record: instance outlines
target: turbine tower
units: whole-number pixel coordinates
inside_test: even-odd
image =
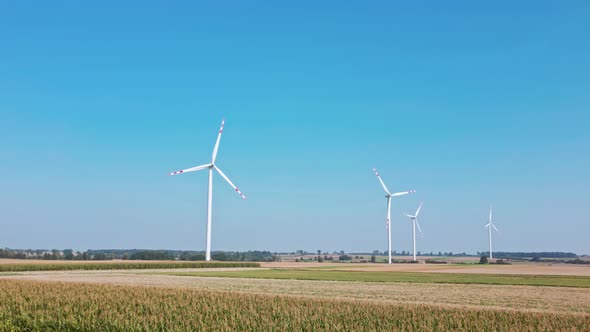
[[[215,163],[219,145],[224,126],[224,120],[222,120],[221,127],[213,150],[211,162],[207,164],[186,169],[173,172],[169,174],[170,176],[180,174],[208,169],[209,172],[208,183],[207,217],[206,238],[206,261],[211,261],[211,230],[212,208],[213,170],[216,170],[229,184],[243,199],[247,199],[244,195],[230,180],[216,165]]]
[[[388,264],[391,264],[392,260],[391,251],[391,227],[390,223],[391,217],[391,198],[393,197],[400,196],[412,193],[415,193],[415,190],[405,191],[406,192],[391,193],[387,188],[376,169],[374,167],[373,169],[383,188],[386,193],[387,203],[387,215],[386,224],[388,235]]]
[[[419,206],[414,215],[405,214],[412,222],[413,243],[413,260],[416,261],[416,226],[417,226],[420,233],[421,233],[421,229],[417,219],[419,213],[423,205],[422,201]]]
[[[492,219],[492,207],[490,204],[489,221],[484,227],[484,228],[488,228],[489,242],[489,255],[490,260],[493,258],[492,253],[492,226],[495,230],[495,231],[499,233],[499,232],[495,225],[493,224]]]

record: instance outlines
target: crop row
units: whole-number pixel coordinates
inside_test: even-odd
[[[17,331],[156,331],[201,331],[205,330],[226,331],[254,330],[259,331],[308,331],[315,330],[348,331],[376,330],[393,331],[433,330],[446,331],[509,331],[587,330],[590,323],[590,316],[584,315],[543,313],[478,309],[449,308],[438,306],[403,304],[397,305],[362,301],[262,295],[173,288],[157,288],[67,283],[52,283],[14,280],[0,280],[0,330]]]
[[[215,268],[238,267],[259,267],[260,263],[244,262],[134,262],[108,263],[74,263],[34,264],[0,264],[0,272],[42,271],[73,270],[110,270],[133,269],[164,269],[187,268]]]

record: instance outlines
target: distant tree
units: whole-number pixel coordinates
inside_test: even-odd
[[[371,257],[371,263],[376,263],[376,256],[374,253]]]
[[[317,256],[317,259],[318,263],[323,263],[324,262],[324,258],[321,256]]]
[[[215,253],[211,253],[213,254],[211,256],[213,260],[222,261],[224,261],[231,260],[226,253],[222,252],[219,252]]]
[[[317,254],[318,256],[321,255],[322,251],[321,250],[317,250]]]
[[[206,257],[205,256],[204,254],[197,254],[188,252],[184,252],[180,255],[179,259],[185,261],[198,261],[202,260],[204,261]]]
[[[92,256],[92,260],[106,260],[107,258],[106,254],[102,253],[97,253]]]
[[[488,257],[484,255],[483,254],[480,258],[479,264],[488,264]]]
[[[63,252],[65,261],[66,260],[72,260],[74,259],[73,250],[71,249],[65,249]]]
[[[60,258],[61,256],[61,252],[59,250],[55,249],[53,249],[51,254],[51,258],[52,260],[56,260]]]

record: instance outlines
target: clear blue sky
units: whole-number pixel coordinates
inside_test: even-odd
[[[139,2],[101,1],[98,5],[78,2],[13,1],[0,4],[0,248],[135,248],[204,249],[207,173],[203,172],[167,177],[169,171],[208,163],[221,118],[227,119],[217,163],[250,199],[243,202],[219,176],[214,177],[213,250],[386,250],[385,198],[371,167],[377,167],[391,191],[417,189],[417,194],[393,200],[393,248],[398,251],[411,249],[411,225],[402,215],[424,201],[418,250],[427,251],[481,252],[488,247],[484,227],[490,202],[495,206],[496,225],[502,232],[495,240],[497,250],[559,250],[590,254],[588,206],[590,157],[590,5],[587,1],[449,2],[432,1],[409,5],[387,1],[371,3],[299,1],[291,4],[272,2]]]

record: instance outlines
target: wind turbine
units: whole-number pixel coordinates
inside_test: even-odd
[[[488,228],[489,238],[489,247],[490,261],[493,257],[492,256],[492,226],[499,234],[499,232],[495,225],[493,224],[492,219],[492,207],[490,204],[489,221],[484,227],[484,228]]]
[[[391,228],[390,224],[391,216],[390,218],[391,212],[391,198],[393,197],[400,196],[412,193],[415,193],[415,190],[405,191],[406,192],[391,193],[387,188],[376,169],[374,167],[373,169],[383,188],[386,193],[387,203],[387,215],[386,224],[388,235],[388,264],[391,264],[392,259],[391,254]]]
[[[404,214],[412,221],[413,241],[413,260],[416,261],[416,225],[421,234],[421,229],[417,219],[419,213],[423,205],[422,201],[419,206],[414,215]]]
[[[186,169],[173,172],[169,174],[170,176],[180,174],[208,169],[209,170],[208,185],[207,223],[206,234],[206,260],[211,261],[211,229],[212,207],[212,202],[213,170],[215,169],[229,184],[243,199],[247,199],[244,195],[230,180],[215,164],[217,154],[220,141],[224,126],[224,120],[222,120],[221,127],[213,150],[211,162],[207,164]]]

